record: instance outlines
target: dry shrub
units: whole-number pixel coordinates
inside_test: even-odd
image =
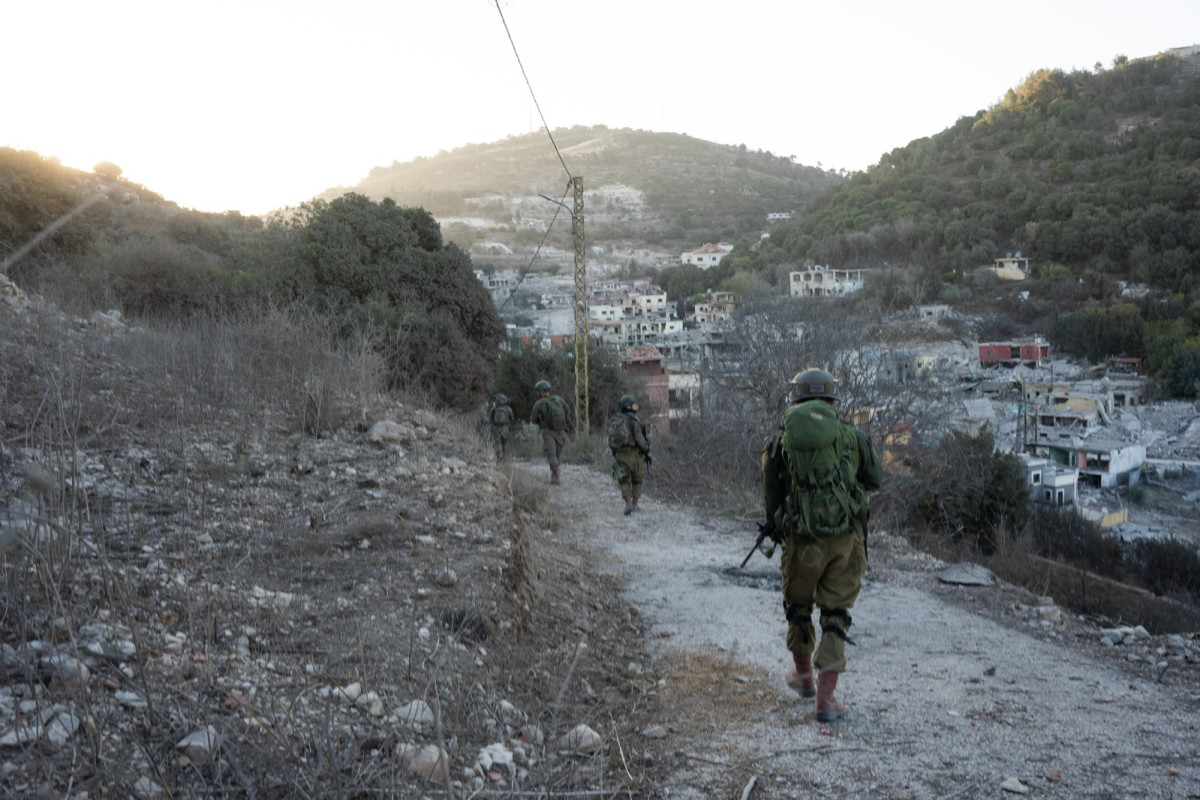
[[[980,559],[1002,579],[1041,595],[1052,596],[1063,607],[1115,623],[1141,624],[1154,633],[1189,631],[1200,625],[1200,613],[1195,594],[1186,595],[1187,580],[1200,576],[1196,555],[1185,546],[1165,547],[1163,542],[1135,542],[1133,551],[1154,554],[1145,560],[1141,574],[1122,565],[1130,563],[1130,549],[1103,532],[1099,527],[1068,510],[1037,506],[1031,513],[1029,524],[1019,532],[1001,534],[994,552]],[[958,553],[962,556],[980,558],[979,553]],[[1184,551],[1192,556],[1189,563]],[[1170,568],[1165,562],[1174,559]]]
[[[548,503],[549,495],[549,486],[544,475],[536,475],[528,470],[517,468],[511,470],[510,477],[514,506],[523,514],[540,516],[544,517],[551,509]]]
[[[339,342],[332,337],[326,319],[297,309],[270,309],[233,316],[227,315],[198,316],[145,335],[122,340],[128,361],[141,371],[150,390],[141,395],[152,405],[156,398],[170,399],[171,408],[149,406],[141,416],[167,418],[185,425],[201,423],[218,408],[234,409],[248,425],[286,425],[316,435],[341,425],[356,406],[363,408],[376,396],[383,381],[383,361],[366,342],[355,339]]]

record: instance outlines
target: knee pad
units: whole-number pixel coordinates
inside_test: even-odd
[[[852,619],[847,610],[840,609],[822,610],[820,618],[822,633],[836,635],[848,643],[855,644],[847,633],[852,623]]]

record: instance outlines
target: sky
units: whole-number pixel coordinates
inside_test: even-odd
[[[1037,68],[1084,69],[1200,43],[1200,1],[1188,0],[1015,0],[986,4],[947,0],[749,0],[717,3],[706,0],[266,0],[0,0],[0,75],[6,76],[0,113],[0,146],[31,150],[84,170],[106,161],[122,167],[124,177],[188,208],[261,214],[303,202],[332,187],[353,187],[371,168],[536,131],[585,124],[673,133],[774,153],[828,169],[864,170],[887,152],[994,104]]]

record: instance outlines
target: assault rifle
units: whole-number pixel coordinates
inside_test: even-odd
[[[762,544],[767,538],[771,539],[772,543],[771,547],[763,554],[770,558],[774,551],[775,540],[775,533],[774,526],[768,523],[758,523],[759,534],[752,547],[738,568],[744,568],[750,559],[756,551],[760,550]]]

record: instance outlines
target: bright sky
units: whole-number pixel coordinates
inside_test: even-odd
[[[681,133],[723,144],[741,144],[828,168],[863,169],[894,148],[945,129],[960,117],[988,107],[1037,68],[1090,69],[1121,54],[1134,58],[1200,42],[1200,2],[1189,0],[1012,0],[987,4],[948,0],[737,0],[498,0],[444,0],[107,0],[0,0],[0,74],[5,76],[0,121],[0,146],[29,149],[85,170],[104,160],[120,165],[126,177],[188,208],[256,214],[308,200],[329,187],[355,185],[371,168],[541,129],[541,122],[505,30],[506,22],[546,122],[552,128],[594,124]]]

